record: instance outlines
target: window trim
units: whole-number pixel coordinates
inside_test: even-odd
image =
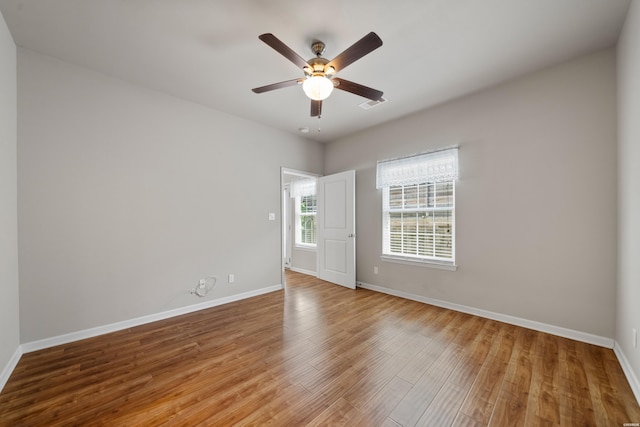
[[[405,256],[381,254],[380,257],[381,261],[394,263],[406,265],[410,265],[422,267],[432,268],[451,271],[456,271],[458,267],[455,261],[448,262],[431,259],[426,259],[409,257]]]
[[[295,243],[294,245],[296,249],[305,251],[316,252],[317,250],[317,244],[296,243]]]

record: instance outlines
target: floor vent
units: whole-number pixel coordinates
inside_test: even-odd
[[[380,98],[382,99],[376,101],[372,100],[359,104],[359,107],[366,110],[373,108],[386,102],[388,100],[384,98]]]

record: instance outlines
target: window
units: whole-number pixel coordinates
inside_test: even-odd
[[[295,180],[291,182],[291,196],[295,201],[295,243],[297,247],[312,248],[316,248],[316,214],[317,210],[316,203],[316,180],[313,178],[304,178]]]
[[[457,177],[457,148],[432,153],[387,161],[378,163],[377,186],[383,190],[383,230],[382,256],[391,260],[427,262],[455,266],[455,181]]]
[[[299,196],[295,198],[296,212],[296,245],[304,247],[316,247],[316,195],[309,195],[307,196]]]
[[[383,248],[383,254],[435,259],[453,260],[454,181],[439,183],[426,183],[403,186],[384,187],[383,192],[384,219]]]

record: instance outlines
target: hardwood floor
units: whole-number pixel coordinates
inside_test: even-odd
[[[316,426],[335,425],[364,426],[621,426],[625,423],[640,423],[640,410],[613,352],[606,349],[362,289],[350,290],[290,271],[285,292],[276,292],[159,322],[24,355],[0,395],[0,426],[51,426],[66,425],[151,426],[239,425]]]

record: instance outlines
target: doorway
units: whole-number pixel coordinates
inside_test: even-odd
[[[285,168],[281,168],[281,215],[282,221],[281,228],[281,283],[286,284],[285,268],[294,271],[320,278],[326,281],[354,289],[356,285],[355,274],[355,254],[356,250],[355,237],[355,171],[352,170],[321,177],[315,174]]]
[[[317,266],[316,249],[315,245],[310,245],[300,241],[302,236],[296,235],[301,233],[296,228],[296,200],[301,201],[291,195],[291,187],[293,182],[302,180],[317,179],[319,175],[312,173],[283,167],[281,170],[281,215],[282,221],[281,225],[282,259],[281,277],[282,283],[286,284],[285,269],[298,272],[316,277],[317,273],[316,264]]]

